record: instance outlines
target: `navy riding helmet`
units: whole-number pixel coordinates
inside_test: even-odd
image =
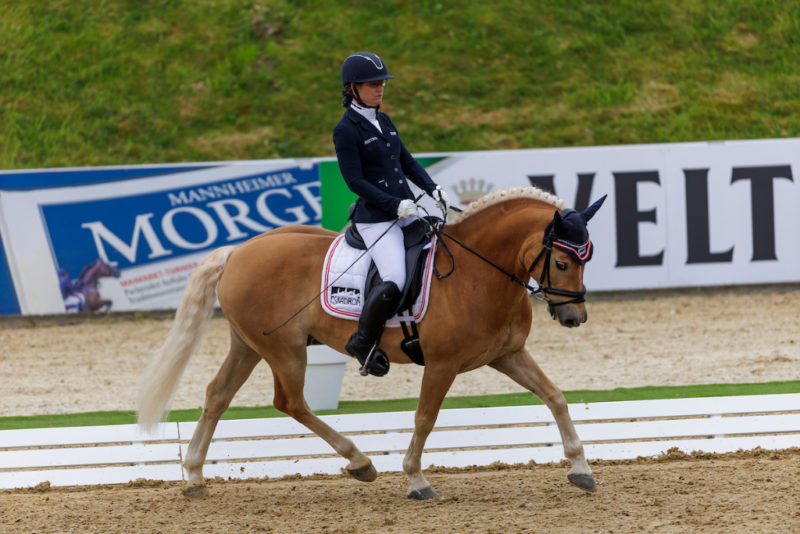
[[[351,83],[360,83],[391,79],[395,77],[389,74],[387,66],[378,55],[368,52],[357,52],[346,58],[342,66],[341,72],[342,84],[346,86]]]

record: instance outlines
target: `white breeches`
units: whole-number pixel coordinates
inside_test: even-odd
[[[369,249],[368,253],[374,262],[383,281],[393,281],[402,292],[406,283],[405,250],[402,228],[415,221],[416,217],[400,219],[392,227],[393,221],[370,223],[355,223],[357,229]]]

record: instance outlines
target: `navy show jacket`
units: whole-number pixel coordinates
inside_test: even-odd
[[[348,186],[360,198],[352,215],[353,222],[368,223],[396,220],[398,207],[402,199],[415,199],[407,182],[406,177],[430,195],[436,186],[426,171],[413,157],[405,147],[388,115],[378,111],[376,115],[382,131],[378,130],[368,119],[349,107],[333,131],[333,140],[341,173]]]

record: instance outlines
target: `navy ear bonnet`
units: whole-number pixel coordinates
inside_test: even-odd
[[[589,261],[593,254],[593,245],[589,238],[587,223],[603,203],[607,195],[603,197],[581,212],[570,209],[555,213],[553,219],[546,228],[543,243],[555,247],[571,255],[578,264],[582,265]]]

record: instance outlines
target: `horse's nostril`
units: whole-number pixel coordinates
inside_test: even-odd
[[[570,318],[562,321],[562,325],[568,327],[576,327],[580,325],[580,321],[574,318]]]

